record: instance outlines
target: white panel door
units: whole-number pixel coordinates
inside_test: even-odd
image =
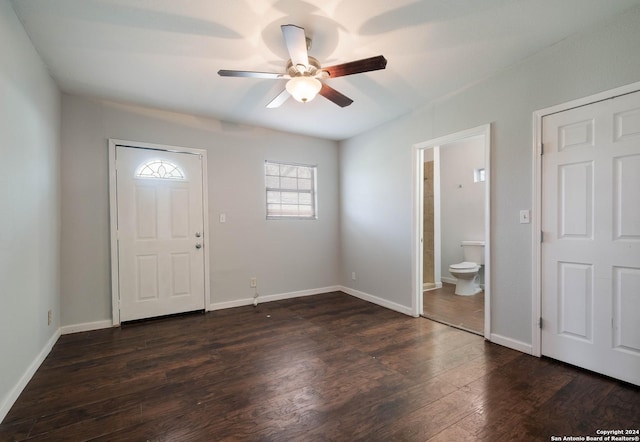
[[[626,381],[640,385],[640,92],[630,94],[543,117],[542,202],[542,336],[541,348],[542,354]]]
[[[116,150],[116,177],[118,250],[120,307],[120,321],[126,321],[204,309],[205,304],[204,289],[203,214],[202,164],[200,155],[118,146]]]

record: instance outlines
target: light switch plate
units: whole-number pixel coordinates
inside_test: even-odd
[[[521,210],[520,213],[520,223],[523,224],[529,224],[530,222],[530,210]]]

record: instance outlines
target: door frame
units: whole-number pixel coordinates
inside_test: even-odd
[[[533,113],[533,147],[532,151],[533,157],[533,180],[532,237],[533,266],[532,271],[532,355],[538,357],[542,355],[541,345],[542,341],[541,317],[542,305],[542,256],[541,252],[542,234],[542,140],[542,119],[546,116],[610,99],[635,92],[640,91],[640,81],[630,84],[564,103],[538,110]]]
[[[441,288],[442,284],[441,273],[442,273],[441,262],[441,220],[440,216],[441,212],[440,160],[440,146],[434,146],[422,149],[421,157],[419,159],[419,164],[425,162],[424,153],[426,149],[433,149],[434,185],[434,280],[436,275],[440,275],[440,280],[435,280],[436,288]],[[424,205],[424,193],[420,197]],[[421,315],[423,312],[424,306],[420,307]],[[424,232],[424,219],[422,219],[423,227]],[[424,257],[424,248],[421,256]],[[424,186],[421,190],[424,192]],[[423,247],[425,242],[422,241]],[[423,283],[423,291],[424,289],[424,281]],[[421,179],[424,179],[424,174]],[[425,264],[422,261],[421,265]],[[421,303],[423,299],[421,296]]]
[[[485,152],[485,170],[486,176],[485,187],[485,286],[484,325],[484,338],[490,341],[491,335],[491,252],[491,203],[490,199],[491,191],[491,124],[487,124],[433,139],[413,145],[413,187],[412,260],[412,288],[413,292],[412,301],[412,313],[416,318],[423,314],[423,232],[423,207],[424,203],[423,190],[424,169],[423,162],[425,149],[448,144],[476,136],[483,136]]]
[[[210,295],[210,266],[209,241],[208,198],[207,159],[207,150],[131,141],[110,138],[108,142],[109,162],[109,192],[110,226],[111,276],[112,326],[120,326],[120,308],[118,244],[117,225],[117,199],[116,188],[117,184],[116,165],[116,146],[169,152],[195,154],[201,156],[202,174],[202,182],[203,236],[202,240],[204,251],[204,308],[208,311]]]

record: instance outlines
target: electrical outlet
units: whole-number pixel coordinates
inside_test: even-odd
[[[352,272],[351,279],[355,281],[356,279],[356,273],[354,272]]]
[[[250,287],[252,288],[256,288],[257,286],[257,278],[255,277],[251,277],[250,280]]]
[[[52,314],[52,310],[48,310],[48,325],[51,325],[53,317]]]

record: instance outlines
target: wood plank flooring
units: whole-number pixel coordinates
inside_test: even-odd
[[[411,318],[338,292],[327,294],[156,321],[117,328],[62,336],[0,426],[1,441],[196,441],[231,440],[300,441],[399,441],[549,441],[552,435],[594,435],[597,429],[640,429],[640,388],[546,359],[539,359],[487,342],[480,337],[424,318]]]
[[[442,283],[442,288],[430,290],[423,292],[423,315],[430,319],[457,327],[477,334],[484,335],[484,291],[472,296],[463,296],[455,295],[455,285],[448,283]]]

